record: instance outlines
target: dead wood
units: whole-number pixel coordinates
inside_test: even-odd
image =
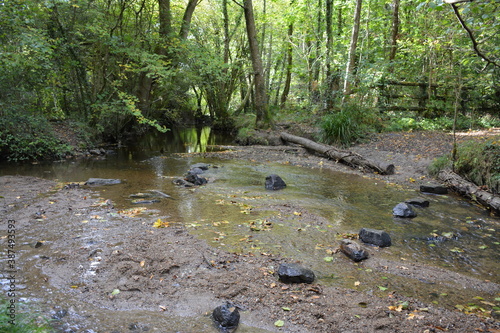
[[[484,190],[480,187],[466,180],[459,175],[449,170],[441,170],[438,175],[438,179],[444,182],[454,191],[466,197],[475,201],[488,208],[500,213],[500,197],[494,194]]]
[[[382,162],[371,161],[356,153],[349,151],[340,149],[327,145],[318,143],[311,140],[284,132],[281,132],[281,139],[287,142],[295,143],[303,146],[307,149],[312,150],[319,154],[324,155],[337,161],[355,168],[360,168],[364,170],[385,175],[389,175],[394,174],[395,168],[393,164]]]

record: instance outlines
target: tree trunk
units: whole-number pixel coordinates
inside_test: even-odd
[[[346,96],[350,94],[351,90],[351,86],[350,81],[352,80],[352,76],[354,71],[356,55],[357,44],[359,33],[360,24],[360,20],[362,5],[362,0],[356,0],[356,7],[354,15],[354,21],[349,51],[348,56],[348,61],[345,76],[343,94],[344,92],[342,103],[344,103]]]
[[[287,49],[286,64],[286,72],[285,85],[281,97],[280,104],[280,108],[284,107],[288,97],[290,90],[292,73],[291,72],[293,60],[293,54],[292,41],[291,41],[293,33],[293,23],[290,23],[288,29],[288,41],[286,51]]]
[[[464,179],[457,174],[451,171],[443,170],[438,175],[438,179],[446,183],[450,188],[456,192],[485,206],[499,213],[500,213],[500,197],[489,192],[483,190],[476,185]]]
[[[181,28],[179,35],[180,38],[184,40],[187,38],[190,28],[190,26],[193,14],[195,9],[199,2],[198,0],[189,0],[185,11],[183,16]]]
[[[314,142],[314,141],[301,137],[296,136],[283,132],[280,135],[282,140],[302,145],[306,148],[350,166],[355,168],[359,168],[364,171],[368,171],[385,175],[390,175],[395,173],[395,167],[393,164],[389,164],[382,162],[377,162],[368,160],[360,155],[353,152],[338,149],[334,147]]]
[[[254,104],[256,115],[256,125],[258,128],[268,126],[270,121],[268,113],[267,100],[267,95],[265,85],[265,81],[261,56],[259,50],[253,8],[252,0],[244,0],[244,10],[247,34],[249,42],[250,52],[254,74],[254,83],[255,91]]]
[[[391,46],[389,55],[390,67],[389,69],[392,73],[393,68],[393,64],[392,63],[394,60],[396,55],[397,49],[397,42],[399,31],[399,26],[400,22],[399,17],[399,12],[400,0],[393,0],[393,16],[392,20],[391,39]]]
[[[159,8],[159,33],[161,37],[166,38],[170,35],[172,30],[171,23],[171,19],[170,0],[158,0]]]
[[[326,21],[326,33],[327,37],[326,46],[326,79],[327,83],[326,100],[326,105],[327,110],[333,110],[333,88],[332,90],[333,76],[331,66],[331,59],[333,39],[332,25],[333,11],[333,0],[326,0],[326,13],[325,17]]]

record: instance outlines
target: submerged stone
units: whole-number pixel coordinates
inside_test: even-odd
[[[278,190],[282,189],[286,187],[286,184],[281,177],[275,174],[270,174],[272,175],[267,176],[265,182],[265,188],[268,190]]]
[[[397,217],[408,218],[412,218],[417,216],[416,212],[413,209],[413,208],[406,203],[398,203],[393,209],[393,215]]]
[[[203,163],[197,163],[192,165],[191,164],[190,169],[193,169],[198,168],[204,171],[208,170],[210,166],[209,164]]]
[[[430,184],[425,184],[420,186],[420,191],[423,192],[435,194],[447,194],[448,192],[448,188],[439,184],[435,184],[429,183]]]
[[[372,244],[381,247],[386,247],[391,246],[391,239],[390,235],[386,232],[382,230],[371,229],[367,228],[362,228],[359,233],[359,236],[362,241],[366,243]]]
[[[422,198],[411,198],[413,199],[406,200],[405,203],[415,206],[420,207],[428,207],[429,205],[429,201]]]
[[[357,262],[368,258],[368,252],[365,250],[357,243],[352,240],[348,239],[344,239],[341,243],[340,248],[341,251],[347,256],[354,261]]]
[[[85,185],[109,185],[120,184],[122,180],[118,179],[112,179],[94,178],[89,178],[85,183]]]
[[[290,263],[280,264],[278,271],[278,275],[281,282],[288,283],[312,283],[315,278],[314,272],[312,270],[305,268],[298,264]]]

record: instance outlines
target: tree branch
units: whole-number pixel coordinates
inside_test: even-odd
[[[489,64],[491,64],[497,67],[500,67],[500,65],[495,62],[495,61],[491,60],[487,57],[479,50],[477,41],[476,40],[472,32],[460,15],[460,14],[457,7],[456,2],[452,2],[451,5],[455,14],[461,25],[467,32],[472,42],[475,53]]]

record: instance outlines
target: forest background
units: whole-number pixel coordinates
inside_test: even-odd
[[[500,107],[500,3],[496,0],[479,0],[472,2],[458,0],[366,0],[185,0],[0,0],[0,157],[12,161],[51,158],[69,153],[72,148],[58,139],[52,128],[61,123],[69,124],[86,146],[102,142],[119,142],[128,136],[140,134],[152,127],[164,132],[173,126],[207,123],[216,128],[239,131],[239,136],[248,136],[256,129],[268,129],[282,121],[311,124],[321,129],[318,139],[330,143],[345,144],[357,140],[368,131],[486,127],[499,125]]]

